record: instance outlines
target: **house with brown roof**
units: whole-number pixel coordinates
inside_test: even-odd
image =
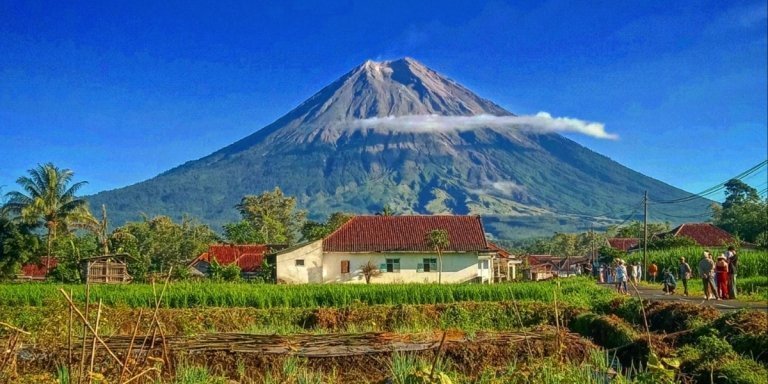
[[[638,247],[640,240],[639,238],[620,238],[611,238],[607,239],[608,245],[612,248],[620,251],[627,252]]]
[[[246,245],[224,244],[215,244],[209,246],[207,252],[204,252],[188,264],[189,271],[196,276],[207,276],[209,272],[210,266],[214,261],[223,266],[234,264],[240,268],[242,276],[247,279],[256,275],[260,270],[266,255],[274,246],[263,244],[250,244]]]
[[[684,236],[690,238],[703,247],[723,247],[736,241],[736,239],[728,232],[709,223],[686,223],[674,228],[670,231],[656,234],[654,236],[659,238],[672,237],[680,237]]]
[[[20,272],[16,277],[17,280],[36,281],[44,281],[50,271],[54,269],[58,264],[58,259],[55,257],[42,256],[39,262],[29,263],[22,265]]]
[[[365,283],[363,267],[370,262],[381,273],[371,279],[371,283],[432,283],[438,281],[440,273],[440,257],[425,239],[432,230],[441,229],[447,232],[450,245],[442,252],[442,283],[456,283],[474,281],[488,283],[493,281],[493,260],[498,252],[490,246],[486,239],[482,222],[479,216],[356,216],[325,238],[278,252],[275,256],[277,282],[292,283]]]

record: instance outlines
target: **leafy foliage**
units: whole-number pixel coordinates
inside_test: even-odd
[[[77,191],[87,182],[78,182],[70,185],[74,174],[70,169],[60,169],[51,163],[47,163],[28,170],[28,176],[23,176],[17,179],[17,183],[27,193],[15,191],[10,192],[5,196],[9,199],[4,205],[3,210],[10,213],[23,222],[37,226],[44,226],[47,231],[47,254],[51,256],[51,246],[58,233],[63,233],[78,223],[92,219],[85,200],[76,196]]]
[[[312,221],[308,221],[302,226],[301,230],[302,238],[306,241],[311,241],[320,239],[326,237],[352,218],[353,215],[341,212],[335,212],[329,216],[328,220],[324,223]]]
[[[628,224],[621,226],[609,226],[606,231],[610,237],[631,238],[638,238],[642,239],[644,236],[644,223],[639,221],[633,221]],[[648,233],[650,238],[654,234],[668,231],[670,228],[669,222],[660,223],[658,222],[648,222]]]
[[[242,220],[237,222],[225,224],[223,227],[224,231],[224,236],[227,241],[234,244],[257,244],[265,242],[263,236],[253,225],[249,220]]]
[[[366,284],[370,284],[371,278],[374,277],[379,276],[381,273],[378,266],[370,260],[361,267],[361,273],[363,274]]]
[[[220,265],[217,260],[213,260],[209,267],[209,274],[210,278],[216,281],[222,281],[233,282],[241,280],[241,271],[240,267],[235,264],[231,264],[224,266]]]
[[[0,214],[0,280],[11,279],[20,271],[22,265],[28,262],[34,261],[35,256],[40,246],[38,237],[31,232],[31,228],[28,225],[15,223],[5,216]]]
[[[426,234],[426,241],[429,247],[433,248],[437,252],[439,265],[438,266],[438,283],[441,283],[442,272],[443,268],[442,251],[450,246],[450,242],[447,231],[443,229],[435,229]]]
[[[761,200],[756,190],[738,179],[732,179],[725,184],[726,190],[726,198],[722,206],[712,205],[714,224],[729,232],[737,235],[744,240],[768,248],[768,198]]]
[[[148,272],[164,272],[173,266],[176,271],[183,269],[184,263],[194,258],[207,249],[210,244],[218,241],[218,236],[207,226],[196,222],[189,218],[183,218],[180,224],[174,223],[168,216],[158,216],[151,219],[146,218],[140,222],[129,223],[115,230],[110,238],[113,248],[119,253],[125,252],[133,256],[128,265],[129,272],[136,281],[146,281]]]
[[[292,244],[306,217],[306,211],[296,210],[296,198],[285,196],[278,186],[272,191],[263,193],[259,195],[248,195],[242,198],[240,203],[236,206],[244,220],[248,221],[260,235],[263,243],[274,244],[285,243]]]

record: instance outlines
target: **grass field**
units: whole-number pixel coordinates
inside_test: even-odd
[[[487,285],[472,284],[456,285],[414,284],[376,285],[277,285],[238,283],[188,282],[170,283],[163,299],[163,306],[170,308],[227,307],[284,308],[343,307],[358,304],[376,305],[421,304],[433,304],[471,301],[478,302],[521,300],[551,302],[554,297],[554,281],[546,282],[521,282]],[[0,284],[0,306],[42,306],[62,301],[63,297],[59,290],[72,291],[74,300],[81,303],[85,301],[85,285],[42,284],[26,283],[22,284]],[[154,307],[153,286],[146,284],[129,284],[125,285],[91,285],[91,300],[101,299],[105,305],[113,307]],[[590,307],[597,303],[609,301],[613,294],[598,287],[591,280],[584,278],[560,279],[561,299],[572,305]],[[163,286],[157,285],[155,290],[160,291]]]

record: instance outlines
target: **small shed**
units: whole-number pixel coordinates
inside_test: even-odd
[[[83,259],[82,261],[84,275],[87,283],[98,283],[117,284],[128,283],[133,279],[128,273],[126,260],[132,256],[126,254],[109,254]]]

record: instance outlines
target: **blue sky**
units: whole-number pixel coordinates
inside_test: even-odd
[[[608,132],[619,134],[620,140],[601,140],[572,134],[568,137],[633,169],[692,192],[702,191],[768,158],[768,32],[766,1],[620,1],[444,2],[393,1],[275,2],[72,2],[0,1],[0,185],[3,193],[16,189],[15,179],[39,163],[50,162],[75,171],[76,179],[89,181],[85,194],[137,183],[187,161],[197,159],[246,136],[280,117],[324,86],[367,59],[382,60],[410,56],[517,114],[547,113],[604,123]],[[765,171],[744,180],[760,190],[767,188]]]

